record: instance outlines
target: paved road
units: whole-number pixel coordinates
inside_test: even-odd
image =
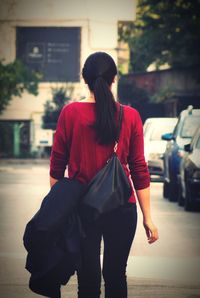
[[[159,298],[166,297],[195,298],[200,297],[200,243],[199,239],[200,231],[200,213],[187,213],[175,203],[171,203],[162,198],[162,183],[152,183],[152,212],[154,220],[159,229],[160,239],[157,243],[150,245],[147,243],[145,234],[143,228],[141,214],[138,207],[139,218],[137,231],[134,243],[131,250],[127,271],[129,286],[129,297],[140,297]],[[1,162],[0,165],[0,297],[5,298],[29,298],[38,296],[29,291],[27,287],[27,283],[29,275],[24,268],[26,254],[22,242],[22,237],[26,223],[38,209],[45,194],[49,191],[48,174],[48,164],[43,162],[35,164],[31,163],[18,164]],[[76,279],[72,278],[70,282],[62,291],[64,298],[69,298],[76,297]]]

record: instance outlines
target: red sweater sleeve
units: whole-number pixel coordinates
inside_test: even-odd
[[[150,184],[150,178],[148,169],[144,156],[144,144],[143,131],[143,127],[141,119],[139,114],[135,109],[134,119],[135,120],[131,122],[131,134],[129,152],[128,159],[127,159],[130,171],[131,176],[134,186],[136,190],[147,188]]]
[[[66,105],[62,110],[60,114],[58,119],[56,131],[54,135],[54,140],[50,158],[50,176],[56,179],[60,179],[64,177],[66,166],[68,162],[69,156],[68,146],[66,134],[66,124],[65,113]]]

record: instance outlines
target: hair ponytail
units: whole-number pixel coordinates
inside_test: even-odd
[[[116,116],[117,106],[110,88],[115,76],[117,73],[117,69],[113,59],[107,54],[103,52],[98,52],[89,56],[86,61],[82,71],[83,77],[88,85],[90,90],[94,93],[96,104],[96,121],[94,125],[99,143],[106,145],[111,143],[115,141],[117,137]]]
[[[96,130],[99,141],[102,144],[108,144],[115,141],[117,136],[116,121],[115,115],[116,113],[116,103],[114,99],[113,95],[106,81],[102,77],[98,77],[95,82],[94,87],[94,95],[96,103],[96,122],[94,126]]]

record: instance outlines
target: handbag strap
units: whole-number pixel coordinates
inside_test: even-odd
[[[116,153],[118,146],[120,135],[122,123],[123,109],[122,105],[120,104],[119,114],[118,121],[117,134],[117,138],[115,142],[114,151]]]

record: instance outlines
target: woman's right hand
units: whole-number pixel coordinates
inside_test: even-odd
[[[149,244],[151,244],[158,240],[159,239],[158,230],[157,228],[152,221],[152,220],[145,221],[144,219],[143,223],[145,230],[148,240]]]

